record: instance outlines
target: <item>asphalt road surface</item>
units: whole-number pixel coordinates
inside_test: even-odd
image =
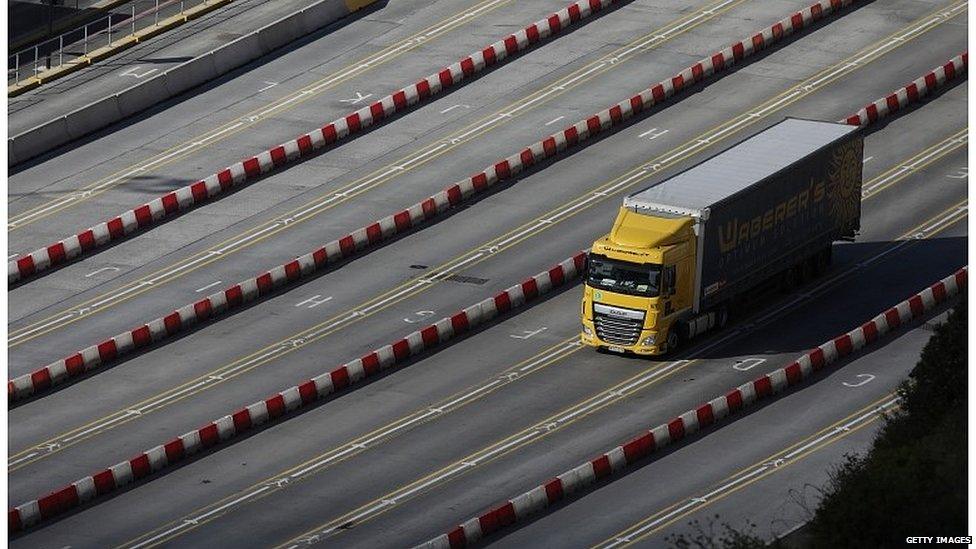
[[[309,542],[346,547],[404,546],[422,542],[671,416],[782,365],[967,263],[967,83],[963,81],[867,130],[862,231],[855,243],[836,244],[831,271],[791,295],[773,296],[725,330],[704,338],[675,356],[652,361],[599,353],[577,346],[580,288],[577,284],[439,350],[277,423],[14,538],[11,547],[275,546]],[[622,198],[788,116],[838,120],[967,49],[965,3],[894,0],[858,4],[558,160],[535,168],[489,196],[322,275],[9,410],[9,505],[15,506],[363,354],[552,266],[607,232]],[[9,375],[21,375],[287,260],[408,205],[663,78],[807,5],[808,1],[754,0],[700,2],[635,0],[608,11],[402,116],[185,215],[9,291]],[[393,2],[179,101],[12,172],[8,194],[10,255],[28,252],[327,122],[432,72],[564,6],[566,0]],[[912,368],[941,311],[811,384],[656,457],[637,469],[490,541],[501,546],[660,545],[694,519],[757,523],[757,533],[771,538],[806,520],[796,495],[824,482],[831,464],[868,446],[878,421],[874,411]],[[362,65],[363,60],[426,32],[430,37],[382,63]],[[903,40],[893,38],[942,11],[940,22]],[[94,188],[98,191],[54,209],[51,201]],[[434,270],[460,275],[451,280],[424,281]],[[723,485],[772,462],[728,492]],[[823,437],[851,421],[850,430]]]

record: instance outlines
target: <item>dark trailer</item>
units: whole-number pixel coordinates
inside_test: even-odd
[[[694,312],[707,310],[820,253],[828,254],[833,241],[852,239],[860,227],[863,139],[858,127],[845,124],[792,118],[786,119],[663,181],[626,198],[623,205],[639,213],[660,216],[689,216],[695,219],[697,247]]]

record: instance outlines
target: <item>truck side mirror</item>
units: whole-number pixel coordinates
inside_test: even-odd
[[[662,274],[662,288],[661,295],[668,296],[675,294],[675,267],[671,265],[664,267]]]

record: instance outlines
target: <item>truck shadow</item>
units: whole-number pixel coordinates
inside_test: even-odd
[[[792,298],[815,293],[816,300],[808,304],[795,306],[789,311],[737,341],[723,346],[716,351],[696,354],[693,349],[676,354],[674,358],[705,358],[740,357],[744,354],[791,352],[801,353],[847,331],[953,272],[965,264],[967,257],[967,238],[954,236],[911,242],[911,256],[905,258],[896,256],[891,260],[871,260],[900,242],[886,241],[835,245],[834,266],[824,276],[801,287],[791,295],[769,296],[726,330],[706,339],[712,340],[758,320],[790,302]],[[479,547],[500,541],[584,497],[622,480],[651,464],[684,449],[718,430],[745,419],[790,396],[841,374],[846,366],[868,353],[888,345],[915,327],[931,325],[933,320],[953,305],[950,299],[864,351],[857,352],[829,365],[801,383],[749,406],[730,418],[724,419],[636,461],[624,471],[596,481],[513,526],[486,538],[474,546]],[[653,414],[645,427],[651,428],[670,420],[682,409],[669,410],[672,416]],[[755,377],[786,364],[777,363],[757,370]],[[817,286],[831,280],[839,280],[828,288],[818,290]],[[710,392],[701,396],[702,401],[718,396]],[[869,279],[857,281],[854,277],[867,275]],[[852,274],[837,279],[852,269]]]
[[[967,263],[967,237],[953,236],[920,240],[864,242],[834,245],[834,265],[823,275],[786,294],[772,288],[741,310],[725,329],[694,343],[679,354],[681,358],[734,359],[783,353],[801,354],[856,327],[952,273]],[[907,332],[903,329],[880,341],[870,349],[880,348]],[[721,339],[727,335],[733,335],[733,342],[708,349],[712,341]],[[743,331],[742,336],[734,336],[736,331]]]

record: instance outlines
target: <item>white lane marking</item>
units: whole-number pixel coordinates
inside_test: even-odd
[[[368,93],[364,95],[360,92],[356,90],[356,97],[354,98],[344,99],[340,100],[340,102],[354,105],[364,101],[373,95],[372,93]]]
[[[407,419],[378,432],[368,439],[348,443],[320,459],[312,462],[300,469],[272,478],[265,482],[261,488],[247,492],[241,496],[212,509],[205,510],[199,514],[182,520],[171,528],[141,542],[133,547],[142,547],[153,544],[154,541],[185,529],[190,525],[195,525],[234,506],[238,506],[257,497],[268,489],[282,489],[294,481],[331,464],[379,443],[400,431],[412,426],[426,422],[432,417],[449,412],[467,402],[477,399],[497,387],[512,382],[503,378],[493,380],[478,386],[446,403],[429,407]],[[558,346],[550,352],[538,357],[522,368],[540,368],[554,358],[579,347],[574,343]]]
[[[440,111],[440,114],[445,114],[455,109],[459,108],[463,108],[467,109],[471,107],[470,106],[465,104],[457,104]]]
[[[640,378],[620,389],[608,391],[601,399],[597,399],[595,403],[605,403],[608,398],[618,398],[638,388],[644,383],[656,377],[671,371],[677,366],[688,362],[687,358],[669,364]],[[354,445],[350,445],[290,475],[293,480],[354,452],[358,448]],[[744,333],[757,328],[761,323],[753,322],[702,346],[694,350],[694,354],[699,355],[722,345],[731,340],[739,337]],[[819,284],[805,294],[805,299],[812,299],[815,294],[823,292],[866,266],[869,262],[863,262]],[[492,385],[510,383],[521,377],[516,373],[510,372],[501,376],[489,384],[476,389],[458,398],[457,403],[490,389]],[[538,427],[544,432],[548,432],[558,426],[560,421],[565,421],[579,414],[579,411],[565,415],[554,422],[548,422]],[[579,348],[579,342],[575,341],[537,360],[541,363],[545,361],[548,357],[572,348]],[[185,528],[178,525],[143,542],[140,546],[144,546],[154,540]],[[910,241],[905,241],[879,254],[874,257],[881,257],[889,254],[892,250],[899,249]],[[455,402],[445,405],[428,409],[434,412],[447,411]],[[792,308],[792,304],[788,306],[782,306],[775,310],[776,315]],[[525,371],[533,368],[531,364],[519,369]],[[384,436],[380,434],[374,438],[379,441]],[[769,320],[774,315],[765,315],[764,319]],[[594,405],[594,401],[590,401],[590,408]]]
[[[535,330],[525,330],[520,334],[510,334],[510,337],[515,339],[526,340],[547,330],[547,327],[544,326],[540,328]]]
[[[296,479],[355,451],[364,447],[364,443],[355,443],[332,455],[316,462],[290,475],[292,479]],[[656,375],[666,373],[678,365],[689,361],[681,360],[672,363],[659,370],[641,378],[621,389],[608,391],[610,397],[617,398],[636,388]],[[810,300],[816,292],[825,290],[837,283],[844,278],[863,268],[868,263],[864,262],[820,284],[812,290],[806,293],[806,298]],[[701,354],[739,336],[742,332],[757,328],[757,323],[753,323],[746,327],[740,328],[715,341],[705,345],[696,351],[696,354]],[[487,385],[478,388],[458,398],[453,402],[460,402],[490,389],[493,384],[512,382],[520,377],[509,371],[509,375],[504,375]],[[185,521],[176,526],[143,542],[140,546],[143,546],[155,540],[185,528]],[[555,422],[548,422],[540,427],[544,432],[548,432],[557,427],[559,421],[571,418],[578,414],[574,413],[565,416]],[[538,362],[542,362],[550,356],[579,346],[578,342],[573,342],[564,347],[561,347],[546,357],[540,357]],[[429,412],[436,413],[443,413],[455,403],[450,403],[442,406],[429,408]],[[834,431],[836,433],[844,432],[850,429],[849,425]],[[881,410],[893,403],[893,400],[877,409]],[[374,440],[381,440],[384,434],[375,435]],[[781,312],[786,310],[790,307],[780,307],[776,311]],[[521,370],[532,369],[532,364],[524,366]],[[760,473],[751,473],[741,480],[749,478]],[[877,255],[877,257],[887,255],[890,251],[885,251]],[[712,496],[714,492],[702,497],[706,499]],[[406,427],[401,425],[394,428],[399,430]],[[323,532],[324,535],[335,530],[331,529]],[[894,249],[901,248],[901,245],[891,247]],[[786,459],[792,457],[796,453],[791,453]],[[423,417],[428,417],[429,413],[424,413]],[[680,509],[688,509],[687,504]],[[319,539],[319,535],[314,535],[314,539]],[[604,398],[598,402],[606,402]],[[374,510],[382,507],[374,506]],[[472,463],[469,459],[465,464]],[[418,418],[413,421],[422,421]],[[402,493],[399,497],[403,497]]]
[[[359,510],[353,514],[341,517],[342,523],[361,521],[365,518],[394,506],[414,495],[479,465],[513,448],[543,437],[565,424],[572,422],[576,417],[587,414],[609,402],[617,400],[666,374],[678,366],[687,363],[689,360],[678,360],[663,366],[640,377],[632,383],[620,389],[605,391],[596,399],[591,399],[555,420],[540,422],[520,435],[501,443],[487,447],[450,466],[436,475],[427,477],[424,481],[396,491],[378,503]],[[333,526],[326,526],[315,535],[326,536],[340,529],[341,524],[332,521]]]
[[[268,85],[264,87],[263,87],[258,90],[259,93],[270,89],[278,85],[278,83],[276,82],[264,81],[264,83]]]
[[[55,203],[16,218],[8,225],[8,229],[17,227],[24,222],[47,213],[48,211],[82,198],[86,198],[96,191],[113,185],[132,176],[148,170],[176,155],[182,154],[202,145],[212,142],[225,133],[235,130],[246,124],[242,122],[236,122],[217,131],[204,135],[194,142],[184,144],[167,154],[156,157],[119,175],[106,180],[86,190],[70,195],[66,195]],[[435,34],[437,30],[429,32],[427,36],[404,42],[378,55],[375,55],[360,65],[345,67],[313,87],[305,89],[292,98],[277,102],[247,120],[251,122],[259,120],[262,116],[276,111],[295,100],[317,92],[359,72],[364,68],[368,68],[385,58],[416,46]],[[453,24],[465,22],[498,5],[506,3],[511,0],[498,0],[486,4],[449,23]],[[447,25],[442,25],[438,28],[443,28]]]
[[[85,278],[89,278],[103,272],[108,271],[117,272],[120,270],[118,267],[110,266],[108,267],[104,267],[96,270],[84,275]]]
[[[611,192],[656,171],[673,159],[692,153],[707,143],[742,126],[750,124],[768,113],[773,112],[804,93],[795,88],[759,110],[747,113],[728,126],[715,131],[705,139],[674,149],[670,153],[654,162],[646,164],[636,172],[603,190],[603,193],[591,195],[569,206],[549,219],[571,213],[604,194]],[[416,285],[409,285],[400,291],[360,311],[355,311],[346,316],[312,330],[301,339],[303,345],[325,331],[366,314],[370,310],[379,308],[416,288]],[[864,268],[872,262],[907,245],[910,241],[903,241],[870,259],[820,285],[819,288],[850,274],[855,270]],[[284,345],[280,345],[257,357],[253,358],[230,370],[234,372],[266,357],[294,347]],[[831,76],[838,76],[860,65],[856,62],[850,62],[832,69],[816,82],[826,82]],[[536,223],[502,241],[508,242],[535,231],[546,223]],[[963,207],[918,233],[919,237],[929,230],[950,220],[960,211],[965,211],[967,207]],[[883,52],[884,48],[898,41],[893,39],[861,56],[857,60],[867,59],[875,52]],[[481,251],[456,264],[452,267],[455,271],[464,265],[480,258],[485,253]],[[707,349],[722,343],[739,332],[734,330],[728,337],[719,339],[705,349]],[[62,321],[73,316],[74,312],[62,316],[46,325]],[[171,396],[148,403],[146,407],[168,400]],[[17,336],[22,337],[43,328],[38,327]],[[964,9],[964,5],[946,13],[958,12]],[[899,36],[906,36],[911,33],[906,32]],[[173,394],[180,394],[186,391],[182,390]],[[446,277],[449,270],[442,273]],[[808,85],[803,87],[813,89]],[[435,274],[431,279],[437,279]]]
[[[17,253],[15,253],[7,256],[8,261],[19,256],[21,254]]]
[[[418,311],[413,314],[415,318],[403,318],[403,322],[414,324],[423,321],[423,319],[434,315],[436,311],[426,310],[421,310],[423,311]]]
[[[90,309],[90,307],[84,307],[80,309],[68,311],[61,315],[47,321],[42,325],[27,331],[22,334],[18,334],[17,338],[22,338],[48,326],[55,326],[76,316],[79,316],[87,313]],[[10,338],[13,340],[16,338]]]
[[[125,71],[120,73],[120,76],[130,76],[139,79],[154,73],[158,71],[158,69],[154,68],[149,69],[140,73],[138,70],[141,65],[137,65],[130,68]]]
[[[565,118],[565,116],[560,116],[544,124],[546,126],[552,125],[553,124]]]
[[[899,166],[885,175],[876,179],[862,190],[862,198],[874,193],[876,189],[887,185],[890,182],[898,179],[902,177],[907,173],[915,170],[931,161],[932,159],[952,150],[960,145],[968,142],[968,135],[963,135],[962,137],[948,140],[914,158],[908,163]]]
[[[46,449],[49,453],[59,448],[62,444],[66,444],[78,438],[83,437],[94,430],[102,428],[102,425],[100,424],[78,432],[70,436],[65,437],[60,441],[49,444]],[[128,410],[124,413],[119,415],[115,418],[108,422],[104,422],[107,424],[115,423],[132,415],[140,415],[139,412]]]
[[[309,298],[296,304],[295,307],[305,307],[309,309],[314,308],[333,299],[333,296],[329,296],[322,298],[321,294],[317,294]]]
[[[865,164],[874,158],[873,156],[868,156],[863,159],[862,163]]]
[[[200,521],[205,519],[212,515],[217,514],[228,508],[238,504],[245,499],[252,499],[267,490],[272,488],[269,486],[263,486],[239,498],[229,501],[205,514],[193,519],[185,519],[192,524],[196,524]]]
[[[860,387],[874,380],[877,376],[870,374],[859,374],[854,377],[861,380],[855,383],[843,382],[842,385],[853,388]]]
[[[968,166],[964,167],[958,169],[957,171],[952,174],[946,176],[947,178],[954,179],[968,179]]]
[[[35,451],[25,455],[13,460],[9,460],[9,465],[12,466],[27,460],[39,454]]]
[[[117,295],[124,295],[143,287],[144,286],[154,284],[150,281],[140,281],[139,283],[123,291],[118,293]],[[90,304],[85,307],[87,309],[94,309],[106,303],[108,301],[105,299],[101,299]],[[79,309],[80,312],[83,309]]]
[[[147,171],[153,167],[164,162],[170,158],[191,151],[199,145],[214,140],[222,134],[237,129],[245,124],[241,122],[234,122],[223,129],[207,136],[201,141],[185,144],[166,154],[158,156],[147,162],[101,182],[83,191],[66,195],[40,208],[18,216],[9,223],[8,227],[17,228],[26,221],[44,215],[48,212],[59,208],[76,200],[86,198],[101,190],[112,186],[116,183]]]
[[[923,234],[929,232],[935,228],[946,223],[950,219],[961,216],[959,214],[965,213],[968,209],[968,205],[963,205],[958,208],[949,214],[930,225],[924,228],[919,231]]]
[[[733,364],[733,368],[739,371],[747,371],[767,361],[767,359],[763,358],[746,358],[746,359],[735,361],[737,362]]]
[[[641,138],[645,138],[644,137],[649,135],[648,140],[652,140],[657,138],[669,132],[669,129],[660,130],[659,132],[658,128],[651,128],[651,129],[642,133],[637,137]]]
[[[502,119],[511,117],[513,113],[521,112],[555,92],[564,90],[566,85],[601,68],[605,64],[599,63],[561,86],[550,89],[535,97],[516,106],[512,113],[501,113],[446,142],[440,142],[432,148],[420,152],[412,158],[408,158],[397,168],[401,169],[424,158],[435,154],[444,148],[457,143]],[[345,190],[343,194],[330,196],[311,205],[291,218],[293,221],[302,217],[312,217],[321,209],[340,198],[346,198],[346,193],[368,186],[388,175],[388,173],[382,173],[366,179],[354,187]],[[653,44],[669,37],[695,21],[702,18],[705,14],[699,14],[685,22],[670,29],[663,33],[637,43],[626,49],[619,57],[624,57],[648,48]],[[255,233],[248,234],[236,239],[217,251],[222,253],[241,246],[254,239],[260,234],[277,229],[282,223],[276,223]],[[203,258],[197,258],[184,265],[178,266],[161,273],[155,278],[160,281],[170,277],[192,264],[203,260]],[[117,180],[139,171],[143,171],[150,166],[146,165],[121,175]],[[26,335],[19,334],[8,338],[8,344],[16,345],[16,340]],[[357,92],[357,98],[342,101],[358,101],[371,95],[362,96],[361,92]],[[220,131],[221,134],[243,124],[238,123],[231,127]],[[34,331],[50,327],[50,322],[37,327]],[[735,0],[730,0],[717,6],[722,7]],[[172,152],[169,156],[181,153],[183,149]]]
[[[218,285],[222,283],[222,280],[217,280],[217,281],[195,290],[195,293],[199,293],[207,289]]]

